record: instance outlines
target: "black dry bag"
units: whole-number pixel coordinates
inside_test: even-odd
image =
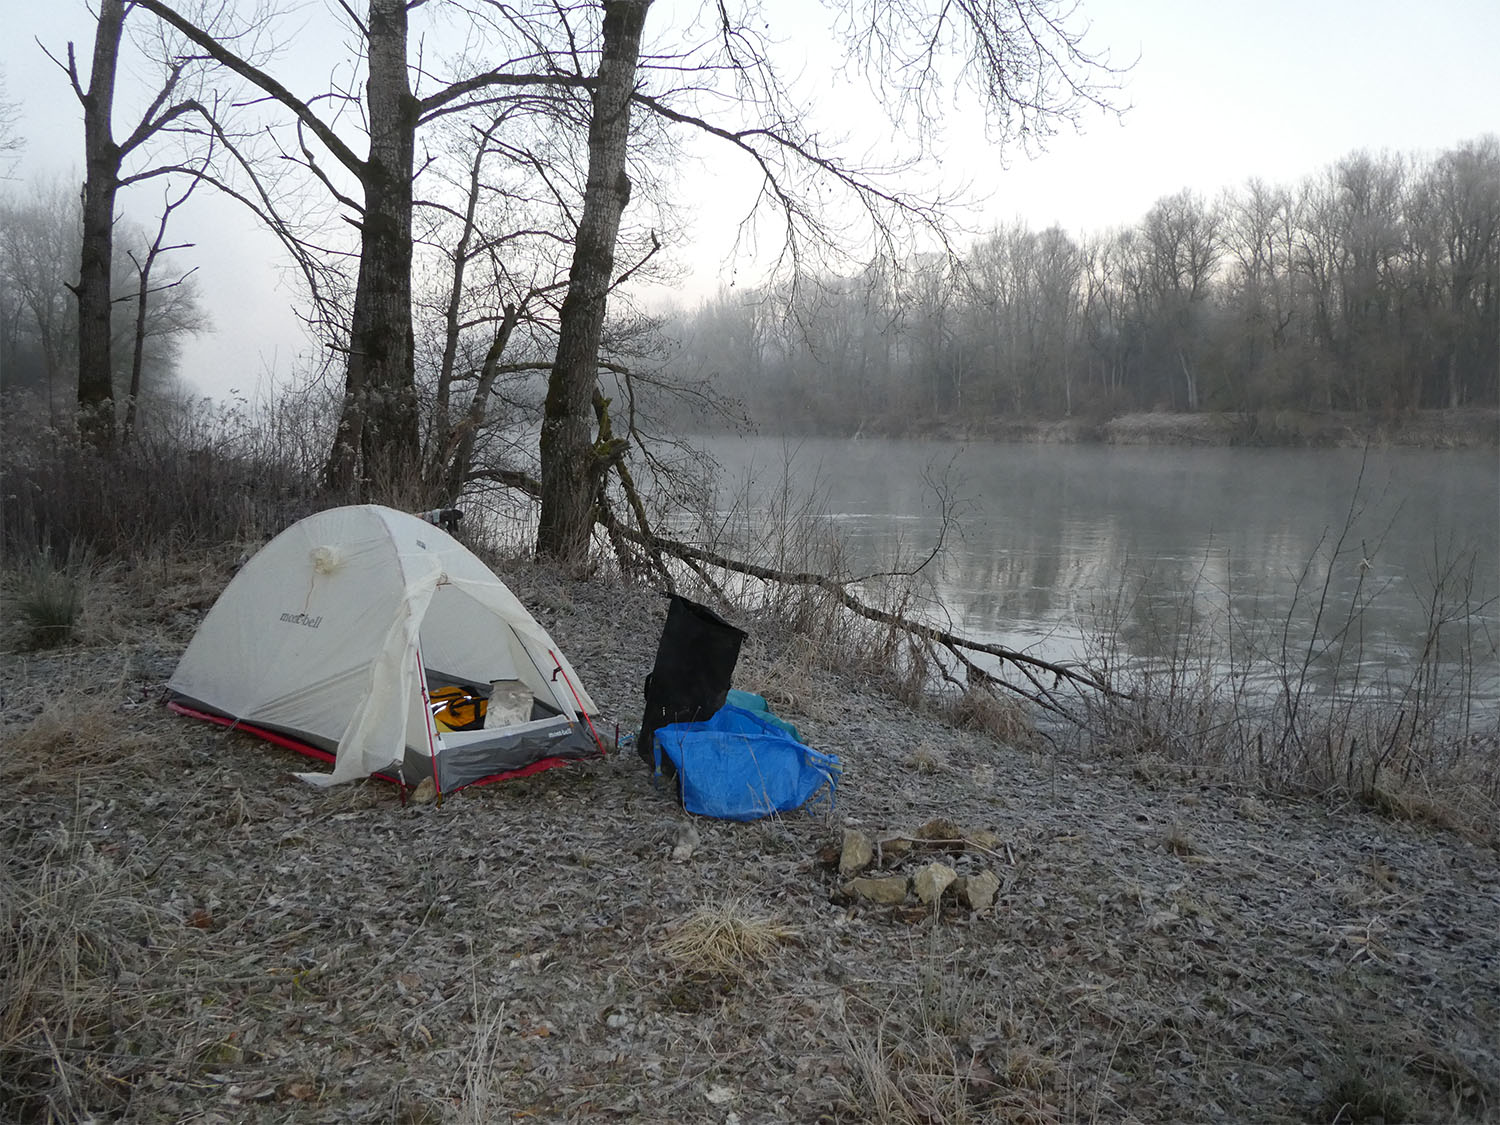
[[[645,707],[637,747],[642,759],[654,769],[653,733],[660,725],[706,720],[723,707],[745,633],[710,609],[679,596],[672,595],[652,672],[645,680]],[[670,770],[670,763],[664,762],[664,769]]]

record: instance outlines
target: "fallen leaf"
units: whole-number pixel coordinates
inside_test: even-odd
[[[282,1098],[300,1101],[307,1101],[315,1099],[317,1095],[317,1087],[312,1083],[298,1080],[288,1083],[282,1090]]]

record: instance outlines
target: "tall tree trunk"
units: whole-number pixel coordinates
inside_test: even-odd
[[[124,0],[101,0],[96,30],[89,87],[81,96],[84,113],[86,175],[82,195],[82,235],[79,280],[74,292],[78,303],[78,399],[80,432],[88,443],[105,450],[114,444],[115,424],[111,353],[111,272],[113,248],[113,222],[121,155],[112,135],[112,112],[118,55],[126,12]]]
[[[645,18],[652,0],[605,0],[602,48],[596,84],[592,92],[592,115],[588,134],[589,160],[587,180],[567,292],[561,310],[558,351],[550,374],[540,438],[541,498],[537,553],[575,564],[586,558],[590,547],[594,499],[608,459],[597,456],[591,438],[591,408],[597,380],[598,355],[621,217],[632,190],[625,169],[630,123],[630,105]]]
[[[343,411],[325,475],[335,488],[352,490],[359,470],[378,495],[389,496],[420,479],[420,448],[411,305],[413,158],[418,106],[410,90],[407,69],[407,9],[405,0],[371,0],[369,5],[367,102],[370,122],[370,152],[359,173],[364,194],[360,262],[354,299]]]
[[[120,439],[121,447],[130,447],[136,426],[144,360],[144,345],[148,320],[149,278],[156,254],[154,248],[146,257],[146,261],[138,266],[138,281],[137,302],[129,386],[125,416]]]

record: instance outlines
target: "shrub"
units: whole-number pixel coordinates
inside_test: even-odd
[[[71,640],[82,612],[91,566],[85,551],[78,550],[62,566],[57,565],[50,551],[37,552],[21,571],[15,607],[23,633],[23,647],[34,650],[62,647]]]

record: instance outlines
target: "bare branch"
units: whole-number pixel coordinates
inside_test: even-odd
[[[228,49],[212,36],[159,0],[133,0],[137,6],[152,13],[172,26],[185,37],[205,51],[211,58],[265,92],[293,113],[348,170],[358,175],[365,164],[310,107],[272,76]]]

